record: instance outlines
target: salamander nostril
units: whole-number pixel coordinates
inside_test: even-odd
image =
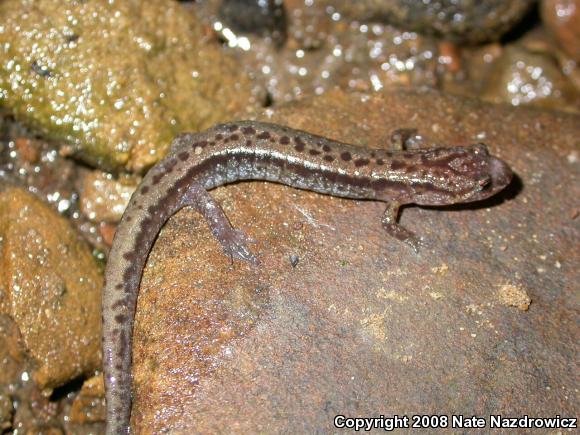
[[[487,188],[487,187],[491,186],[492,182],[491,176],[490,178],[489,176],[479,180],[478,183],[482,188]]]

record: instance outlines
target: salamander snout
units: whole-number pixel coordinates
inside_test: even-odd
[[[511,181],[513,177],[513,173],[511,169],[505,162],[498,158],[492,156],[489,158],[489,162],[492,188],[496,192],[506,187]]]
[[[477,191],[470,199],[470,201],[474,201],[484,199],[489,197],[504,189],[508,185],[509,185],[513,177],[513,173],[509,166],[502,160],[493,156],[487,156],[487,173],[485,176],[478,180],[481,190]]]

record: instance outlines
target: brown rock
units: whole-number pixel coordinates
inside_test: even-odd
[[[6,314],[0,314],[0,362],[1,366],[0,375],[0,386],[6,386],[19,380],[21,372],[26,369],[26,350],[18,327],[14,321]],[[1,306],[3,311],[6,304],[4,300]]]
[[[533,4],[533,0],[431,0],[427,1],[403,0],[322,0],[323,3],[345,15],[350,19],[368,21],[384,20],[404,29],[433,34],[458,42],[478,42],[498,39],[520,21]]]
[[[384,234],[379,221],[384,204],[338,199],[260,181],[227,186],[213,192],[234,224],[260,241],[254,249],[262,262],[260,268],[237,262],[232,266],[197,213],[186,208],[167,222],[150,256],[141,287],[136,317],[134,371],[137,386],[133,414],[136,431],[195,433],[312,433],[329,431],[335,415],[423,414],[504,415],[578,415],[578,404],[573,400],[578,346],[578,310],[574,295],[577,289],[579,227],[570,217],[579,196],[577,150],[580,131],[578,116],[489,104],[433,92],[396,92],[367,95],[336,92],[269,111],[262,118],[356,144],[385,148],[393,129],[411,127],[435,142],[458,145],[486,141],[492,153],[506,160],[519,177],[507,191],[486,203],[437,209],[409,207],[401,215],[402,224],[422,235],[427,246],[418,254]],[[506,283],[523,288],[534,302],[525,313],[500,304],[497,290]],[[300,259],[293,268],[289,256]]]
[[[106,246],[110,247],[112,244],[114,237],[114,236],[116,229],[115,225],[107,223],[103,223],[99,225],[99,233],[101,236]]]
[[[318,95],[335,88],[361,91],[369,91],[402,86],[420,86],[437,87],[439,75],[438,69],[437,40],[380,23],[370,25],[350,23],[343,19],[335,20],[335,14],[329,14],[326,6],[320,2],[306,3],[302,0],[289,0],[284,2],[289,18],[288,41],[282,48],[253,39],[250,51],[237,50],[238,62],[245,66],[268,93],[274,105],[300,98]]]
[[[12,427],[12,423],[11,423],[14,411],[14,407],[12,401],[8,395],[0,393],[0,430],[6,431]]]
[[[514,45],[506,48],[485,79],[484,89],[482,97],[486,100],[497,103],[506,103],[514,105],[532,105],[561,110],[578,111],[580,107],[580,96],[572,84],[562,73],[554,58],[545,53],[531,51],[520,46]]]
[[[18,326],[28,353],[37,367],[32,377],[41,389],[49,389],[63,384],[72,379],[95,370],[100,364],[100,298],[103,281],[95,260],[87,244],[80,239],[68,222],[30,194],[18,189],[6,188],[0,195],[0,234],[1,240],[0,309],[12,317]]]
[[[20,137],[15,140],[15,146],[22,159],[28,163],[33,164],[37,163],[40,157],[40,146],[39,142],[31,140],[30,138]]]
[[[100,422],[104,422],[106,417],[104,394],[104,384],[102,375],[94,376],[84,382],[80,392],[75,398],[71,407],[69,418],[69,422],[81,424]]]
[[[564,51],[576,61],[580,63],[580,0],[541,0],[541,13],[544,24],[560,45]]]
[[[89,219],[95,222],[118,222],[122,215],[136,186],[138,180],[134,179],[124,178],[120,180],[116,180],[109,174],[104,173],[100,171],[85,171],[79,182],[80,202],[80,208],[84,215]]]

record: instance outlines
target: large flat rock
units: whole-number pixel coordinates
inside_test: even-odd
[[[578,147],[580,124],[578,116],[492,105],[433,92],[394,92],[372,95],[333,93],[266,112],[262,118],[338,139],[372,147],[385,147],[394,128],[414,127],[434,142],[461,145],[483,141],[512,167],[518,178],[504,193],[482,204],[437,208],[409,207],[402,212],[401,223],[421,235],[426,245],[417,256],[409,247],[386,236],[379,223],[384,204],[339,199],[263,182],[250,182],[219,188],[213,192],[234,224],[260,241],[255,248],[263,265],[230,264],[195,211],[184,209],[168,222],[154,246],[143,279],[136,320],[134,366],[137,390],[132,423],[142,432],[326,433],[332,431],[334,415],[361,416],[428,414],[577,416],[578,358]],[[299,257],[294,268],[289,257]]]

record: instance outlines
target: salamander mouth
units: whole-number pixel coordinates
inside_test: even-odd
[[[478,181],[479,187],[480,185],[481,190],[484,190],[492,185],[492,177],[490,176],[486,176]]]
[[[480,189],[469,199],[473,201],[481,200],[489,197],[504,189],[508,185],[509,185],[513,177],[513,173],[507,164],[498,158],[490,156],[488,160],[489,170],[489,175],[479,180]]]

